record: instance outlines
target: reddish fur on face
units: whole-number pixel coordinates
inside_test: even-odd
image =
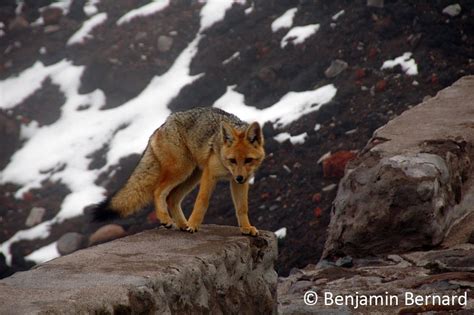
[[[260,127],[257,123],[253,123],[246,130],[240,131],[233,128],[231,130],[232,134],[231,139],[222,150],[222,162],[231,173],[233,177],[242,176],[246,180],[253,175],[255,171],[260,165],[265,155],[263,147],[263,136]]]

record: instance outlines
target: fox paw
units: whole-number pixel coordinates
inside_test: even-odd
[[[259,235],[259,231],[253,226],[248,226],[250,227],[240,227],[241,233],[245,235],[257,236]]]
[[[161,223],[161,225],[168,229],[172,228],[173,227],[173,223]]]
[[[198,231],[198,229],[199,228],[195,227],[188,226],[186,229],[187,232],[194,233]]]
[[[180,222],[176,221],[176,227],[182,231],[186,231],[188,227],[188,225],[186,221],[182,222]]]

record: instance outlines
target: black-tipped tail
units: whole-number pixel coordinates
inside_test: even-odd
[[[110,198],[108,198],[96,205],[92,210],[92,219],[94,222],[98,222],[111,221],[120,218],[120,217],[119,213],[115,212],[110,206]]]

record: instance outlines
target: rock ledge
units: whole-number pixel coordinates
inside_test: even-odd
[[[159,314],[218,313],[222,314],[253,313],[267,314],[275,312],[277,275],[273,267],[277,254],[277,246],[273,233],[265,232],[259,237],[253,238],[240,235],[239,228],[208,225],[194,235],[177,231],[161,229],[151,230],[73,253],[38,266],[32,270],[19,273],[0,281],[0,314],[63,313],[155,313]]]

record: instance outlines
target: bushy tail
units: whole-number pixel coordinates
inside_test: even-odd
[[[148,146],[138,164],[124,186],[112,196],[99,203],[92,211],[93,221],[106,221],[115,219],[121,217],[126,217],[138,211],[150,203],[153,199],[153,193],[159,171],[159,164],[152,152],[150,146]]]

